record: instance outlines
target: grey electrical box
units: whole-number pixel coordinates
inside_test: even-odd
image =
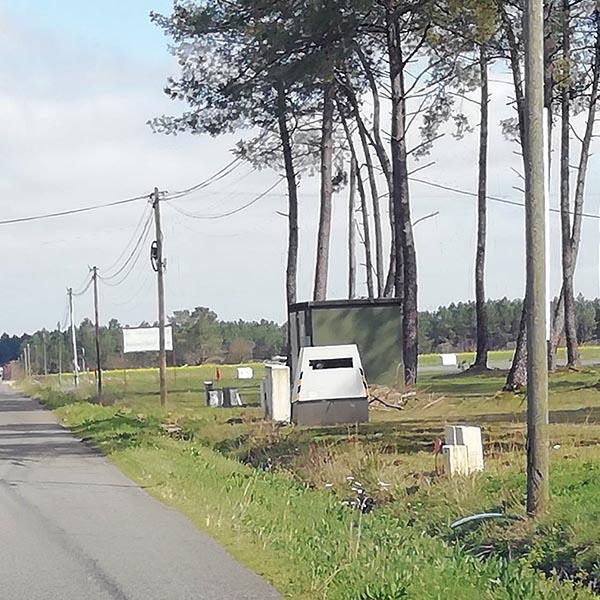
[[[226,387],[222,389],[222,406],[227,408],[228,407],[242,406],[242,402],[237,388]]]
[[[402,309],[400,300],[396,298],[375,299],[339,300],[297,303],[289,306],[288,313],[288,325],[290,333],[290,362],[291,372],[295,373],[301,348],[311,346],[323,346],[347,344],[357,344],[366,378],[369,383],[399,387],[403,387]]]
[[[214,390],[214,386],[212,381],[204,381],[205,399],[206,406],[211,406],[211,394]]]

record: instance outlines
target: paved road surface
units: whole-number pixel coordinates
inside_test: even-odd
[[[187,599],[210,600],[273,600],[280,596],[261,579],[241,566],[215,543],[200,532],[182,515],[160,504],[124,476],[112,465],[58,425],[51,414],[32,400],[17,396],[3,384],[0,388],[0,600],[174,600]]]

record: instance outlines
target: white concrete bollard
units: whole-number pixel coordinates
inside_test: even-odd
[[[468,474],[478,471],[482,471],[484,467],[483,448],[481,431],[480,427],[459,425],[446,426],[445,433],[445,441],[447,446],[465,446],[467,453]]]
[[[279,422],[288,423],[291,419],[291,400],[290,377],[290,369],[286,365],[274,364],[265,364],[266,377],[264,386],[265,404],[265,417]]]
[[[461,475],[466,476],[470,474],[469,468],[467,447],[463,445],[444,445],[442,448],[442,452],[444,459],[446,473],[451,477],[457,475]]]

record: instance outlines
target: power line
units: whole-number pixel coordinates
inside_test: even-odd
[[[237,177],[226,183],[225,187],[206,191],[209,186],[202,188],[202,198],[208,200],[210,197],[211,201],[210,204],[206,204],[206,210],[221,206],[221,197],[229,197],[248,196],[254,193],[254,192],[247,190],[241,190],[236,187],[239,183],[246,179],[259,170],[255,167]],[[193,198],[193,194],[186,196],[172,196],[166,194],[165,200],[179,200],[177,199],[190,200]]]
[[[150,212],[146,215],[146,220],[135,244],[125,261],[121,265],[114,273],[106,276],[102,276],[99,278],[105,282],[116,278],[125,271],[132,260],[134,266],[148,237],[152,220],[152,213]],[[125,276],[126,277],[131,272],[131,268]]]
[[[182,227],[188,231],[198,234],[204,237],[221,239],[226,238],[234,238],[246,235],[256,234],[259,230],[255,228],[242,230],[232,233],[213,233],[200,230],[190,226],[188,222],[180,217],[176,214],[173,214],[173,222],[176,227]]]
[[[245,204],[239,207],[226,212],[214,215],[202,215],[188,212],[180,208],[173,204],[167,204],[175,211],[187,217],[196,219],[207,220],[213,220],[228,217],[238,213],[248,208],[266,196],[284,180],[284,177],[280,177],[277,181],[263,192]]]
[[[153,220],[150,218],[147,226],[138,240],[138,243],[131,253],[128,258],[118,271],[113,275],[109,277],[99,277],[103,282],[105,284],[111,287],[116,287],[124,283],[131,274],[138,263],[141,256],[150,232],[150,224]],[[124,273],[117,282],[112,280],[124,271],[126,269]]]
[[[141,215],[139,220],[135,227],[133,234],[121,253],[110,266],[105,269],[106,272],[110,273],[121,261],[132,244],[135,240],[137,235],[141,232],[145,225],[145,219],[149,219],[149,209],[148,211],[149,204],[144,207]]]
[[[478,197],[477,193],[434,182],[412,177],[408,177],[409,180],[436,188],[455,193],[472,197]],[[524,208],[525,204],[521,202],[494,196],[486,195],[486,199],[493,201],[513,206]],[[600,219],[600,215],[582,212],[577,214],[587,218]],[[549,211],[560,214],[560,209],[550,207]],[[575,216],[576,212],[569,211],[570,216]]]
[[[110,202],[100,204],[54,212],[8,219],[0,220],[0,225],[6,225],[37,221],[94,211],[106,208],[115,207],[142,200],[147,200],[151,198],[152,193],[146,193],[141,195]],[[169,197],[173,199],[187,195],[197,190],[208,186],[215,182],[220,180],[227,176],[241,166],[243,160],[240,156],[236,158],[205,180],[189,188],[174,193]]]
[[[91,277],[85,286],[81,291],[77,292],[73,292],[73,296],[75,297],[79,297],[85,294],[90,287],[92,283],[92,280]]]
[[[4,225],[28,222],[36,221],[59,217],[87,212],[122,205],[149,198],[149,194],[139,196],[97,205],[90,206],[79,208],[32,216],[22,217],[10,219],[0,220],[0,225]]]
[[[237,157],[210,177],[199,183],[186,189],[167,194],[166,199],[174,199],[181,198],[206,187],[226,177],[240,167],[242,163],[241,157]]]
[[[89,282],[89,271],[81,283],[76,289],[80,289],[85,287]],[[80,294],[79,292],[78,294]]]
[[[138,299],[144,293],[148,290],[149,286],[152,282],[152,279],[150,275],[150,270],[145,272],[144,276],[141,281],[141,285],[139,285],[134,293],[125,301],[120,301],[108,300],[109,303],[116,306],[125,306],[129,305]]]
[[[68,296],[65,303],[65,305],[62,319],[59,323],[60,331],[65,331],[69,318],[69,305]]]

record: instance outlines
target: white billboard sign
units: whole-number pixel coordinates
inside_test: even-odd
[[[123,343],[124,353],[136,352],[155,351],[159,350],[159,327],[139,327],[137,328],[123,328]],[[172,333],[172,326],[165,326],[165,350],[173,350]]]
[[[253,377],[253,369],[250,367],[238,367],[236,371],[237,379],[252,379]]]
[[[440,356],[442,366],[457,366],[457,358],[456,354],[452,353],[448,353],[446,354],[442,354],[438,355]]]

